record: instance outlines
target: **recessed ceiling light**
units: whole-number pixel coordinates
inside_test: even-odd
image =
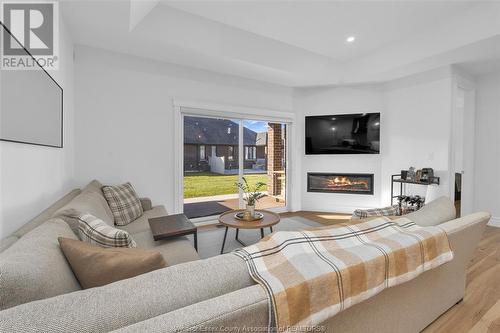
[[[356,39],[356,37],[354,36],[350,36],[346,38],[346,42],[351,43],[353,43]]]

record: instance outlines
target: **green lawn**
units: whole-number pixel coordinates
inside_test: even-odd
[[[238,190],[235,184],[238,180],[238,175],[223,175],[207,172],[202,172],[198,173],[186,173],[184,176],[184,198],[204,197],[207,196],[229,194],[238,193]],[[249,175],[244,176],[252,187],[258,182],[267,183],[267,174],[253,174]]]

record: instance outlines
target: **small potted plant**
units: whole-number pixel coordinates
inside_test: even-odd
[[[246,210],[253,219],[255,216],[255,205],[257,201],[266,195],[261,192],[259,192],[266,184],[262,182],[257,182],[252,188],[248,183],[245,177],[242,177],[243,182],[236,182],[236,186],[243,191],[244,197],[246,204]]]

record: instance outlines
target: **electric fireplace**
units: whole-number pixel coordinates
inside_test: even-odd
[[[307,173],[307,188],[308,192],[340,193],[351,194],[364,194],[373,195],[374,191],[374,185],[373,187],[374,178],[374,174],[346,173]]]

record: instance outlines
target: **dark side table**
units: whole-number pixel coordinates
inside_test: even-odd
[[[175,237],[188,235],[192,234],[194,238],[194,246],[197,252],[198,251],[197,242],[197,227],[183,214],[176,214],[172,215],[165,216],[148,219],[152,234],[155,241],[167,239]]]

